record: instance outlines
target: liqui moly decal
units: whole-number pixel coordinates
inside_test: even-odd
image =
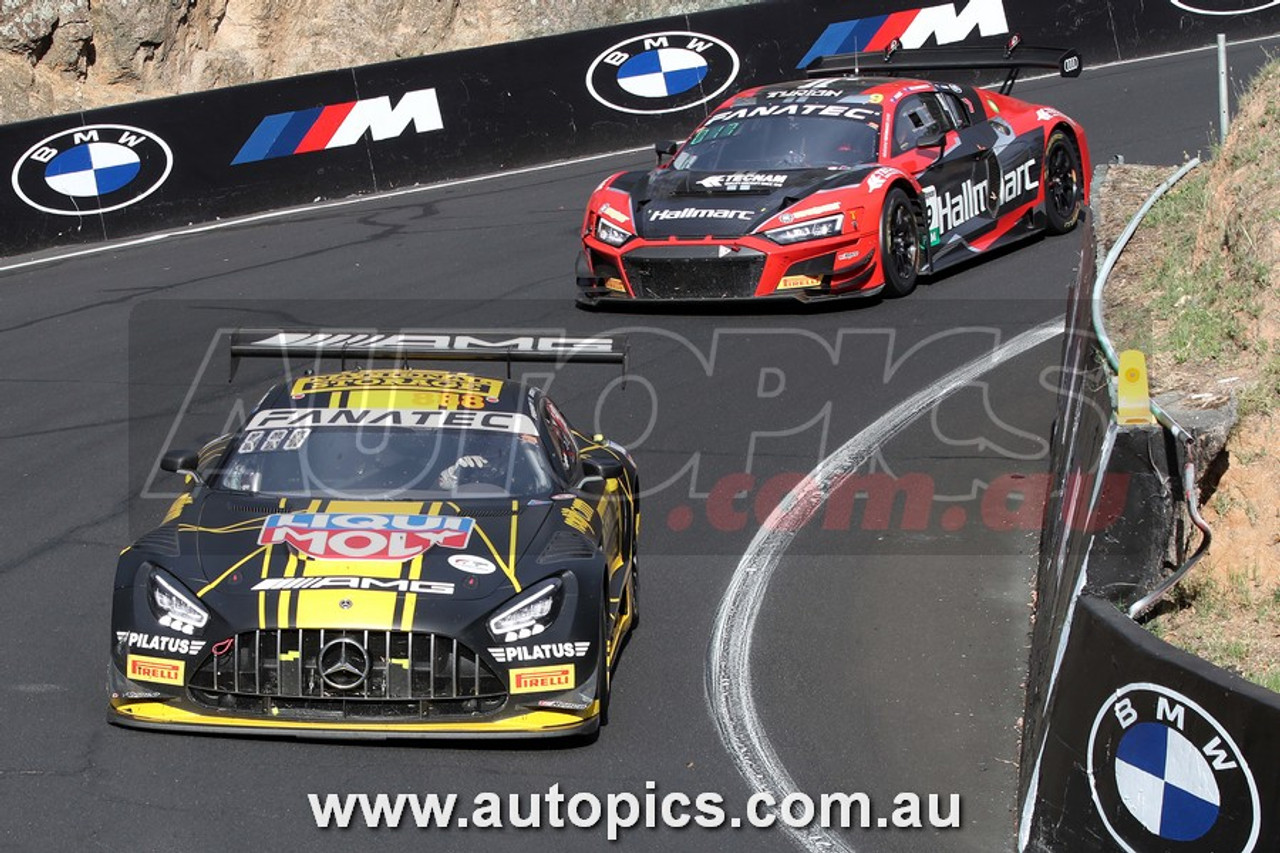
[[[290,513],[269,516],[260,533],[258,543],[262,545],[286,544],[310,558],[321,560],[406,560],[414,558],[436,545],[452,549],[466,549],[475,520],[467,517],[422,515],[375,514]]]

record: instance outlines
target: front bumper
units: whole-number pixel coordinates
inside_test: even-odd
[[[577,263],[578,303],[592,305],[607,301],[641,300],[680,303],[696,303],[774,299],[809,302],[840,298],[873,296],[883,288],[874,241],[864,236],[852,239],[846,236],[785,249],[753,237],[732,241],[635,241],[618,250],[588,236]]]
[[[216,713],[200,713],[160,701],[113,700],[107,716],[110,722],[132,728],[197,733],[349,739],[361,739],[540,738],[560,737],[591,734],[600,727],[599,704],[594,702],[581,712],[550,710],[533,711],[493,720],[436,722],[310,721],[238,717]]]
[[[435,633],[348,629],[265,629],[237,634],[207,646],[191,659],[166,659],[136,654],[134,649],[118,644],[108,668],[109,721],[125,726],[173,730],[312,737],[394,738],[459,737],[549,737],[590,733],[599,727],[598,646],[594,640],[545,644],[548,658],[503,660],[492,656],[502,648],[479,654],[463,642]],[[326,671],[335,646],[347,647],[364,672],[356,683],[335,685]]]

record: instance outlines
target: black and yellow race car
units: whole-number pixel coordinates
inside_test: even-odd
[[[194,451],[169,451],[160,467],[185,476],[188,487],[157,526],[121,553],[116,572],[109,671],[110,719],[117,724],[150,728],[312,736],[431,737],[590,735],[607,719],[611,670],[637,618],[638,481],[634,463],[622,446],[574,431],[557,405],[536,386],[460,372],[409,366],[414,359],[620,361],[626,354],[611,340],[516,337],[497,342],[466,336],[268,332],[236,332],[232,355],[398,360],[398,366],[301,374],[272,386],[239,430]]]

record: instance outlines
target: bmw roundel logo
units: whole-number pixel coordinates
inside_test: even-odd
[[[1258,790],[1252,772],[1231,735],[1205,709],[1182,694],[1154,683],[1134,683],[1117,690],[1100,708],[1090,733],[1088,771],[1094,803],[1108,831],[1125,852],[1142,853],[1168,850],[1171,843],[1196,843],[1196,849],[1250,853],[1258,840],[1261,814]]]
[[[586,84],[591,95],[602,104],[621,112],[637,114],[657,114],[675,112],[705,103],[724,92],[738,75],[740,65],[737,53],[726,42],[708,35],[685,31],[667,31],[641,35],[614,45],[597,56],[587,71]]]
[[[18,196],[31,207],[56,215],[81,216],[118,210],[142,200],[161,186],[170,174],[173,162],[172,151],[163,139],[145,130],[127,125],[101,124],[73,128],[48,137],[35,144],[19,159],[12,172],[12,185]]]

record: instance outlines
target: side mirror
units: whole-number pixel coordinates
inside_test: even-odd
[[[593,482],[605,482],[623,477],[625,468],[622,461],[610,458],[588,457],[582,457],[583,476],[576,487],[580,488]]]
[[[675,140],[668,140],[655,143],[654,149],[658,159],[658,164],[661,165],[664,157],[674,157],[679,148],[680,142]]]
[[[939,132],[923,136],[917,140],[916,145],[919,149],[934,148],[942,149],[945,145],[946,141],[946,131],[939,131]]]
[[[160,468],[165,471],[181,474],[194,478],[196,482],[203,483],[202,479],[196,472],[198,464],[198,452],[190,450],[171,450],[163,455],[160,462]]]

